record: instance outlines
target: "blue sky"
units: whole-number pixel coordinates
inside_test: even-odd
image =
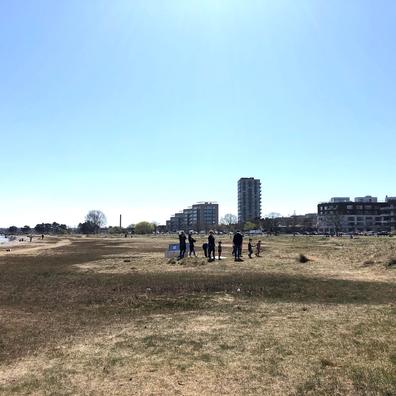
[[[396,2],[355,0],[194,1],[64,0],[0,0],[0,157],[1,171],[0,226],[34,224],[53,220],[76,226],[90,209],[102,209],[107,216],[109,224],[117,224],[119,213],[123,214],[125,224],[145,220],[163,222],[173,213],[198,201],[217,200],[222,213],[236,213],[236,188],[238,178],[253,176],[262,180],[263,214],[275,211],[284,214],[314,212],[317,203],[333,196],[396,195],[395,175],[396,119]]]

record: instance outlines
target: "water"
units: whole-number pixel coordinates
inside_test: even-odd
[[[4,237],[3,235],[0,235],[0,244],[3,244],[9,242],[9,239]]]

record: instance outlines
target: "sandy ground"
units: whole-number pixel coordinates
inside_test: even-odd
[[[15,254],[31,254],[34,252],[38,252],[40,251],[67,245],[71,243],[70,239],[54,237],[47,237],[43,240],[39,237],[34,237],[30,243],[29,238],[24,237],[24,242],[19,242],[18,238],[12,241],[4,243],[0,245],[0,256]]]

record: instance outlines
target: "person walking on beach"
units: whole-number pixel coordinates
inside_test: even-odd
[[[184,258],[186,250],[186,236],[184,232],[182,230],[179,235],[179,244],[180,252],[179,259],[180,259]]]
[[[209,232],[208,241],[208,261],[210,262],[215,260],[215,240],[214,233],[211,229]]]
[[[252,239],[250,238],[249,238],[248,249],[248,256],[251,260],[252,257],[253,251]]]
[[[260,257],[261,249],[261,240],[259,240],[256,245],[256,254],[255,252],[256,257]]]
[[[241,259],[242,245],[243,241],[243,237],[239,230],[234,234],[233,240],[235,255],[235,261],[244,261]]]
[[[222,247],[222,243],[220,240],[218,243],[218,249],[217,247],[218,253],[218,260],[221,260]]]
[[[194,243],[197,241],[193,238],[192,233],[190,230],[188,237],[189,247],[189,256],[191,257],[193,254],[195,258],[196,256],[195,248]]]
[[[208,255],[208,244],[206,241],[202,246],[202,248],[204,252],[204,255],[207,259]]]

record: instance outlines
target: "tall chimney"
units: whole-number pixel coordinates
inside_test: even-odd
[[[120,213],[119,227],[122,228],[122,216]]]

